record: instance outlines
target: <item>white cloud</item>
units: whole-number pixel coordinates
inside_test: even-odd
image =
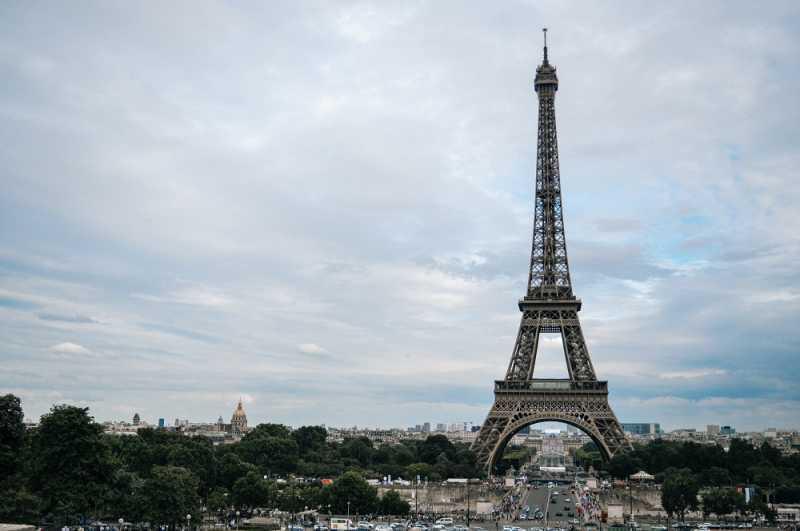
[[[51,346],[49,349],[50,351],[65,354],[90,354],[91,352],[86,348],[78,344],[70,342],[64,342]]]
[[[668,380],[677,379],[700,379],[715,376],[723,376],[728,374],[728,370],[720,369],[707,368],[709,369],[703,369],[679,371],[665,372],[658,374],[659,378]]]
[[[132,294],[132,297],[143,300],[161,303],[170,303],[199,306],[218,307],[229,305],[233,300],[217,290],[203,286],[193,286],[169,292],[163,295],[157,295],[136,293]]]
[[[322,354],[327,352],[327,350],[320,346],[314,343],[304,343],[298,345],[298,350],[303,353],[310,354]]]

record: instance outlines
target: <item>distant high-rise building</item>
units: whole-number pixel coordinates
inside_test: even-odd
[[[622,431],[636,435],[656,435],[661,433],[660,423],[621,423]]]
[[[165,419],[163,418],[159,418],[158,423],[158,427],[161,428],[165,428]]]
[[[720,426],[718,425],[710,424],[706,426],[706,431],[707,435],[712,436],[719,435],[720,433]]]
[[[735,428],[731,426],[722,426],[721,425],[719,434],[722,435],[726,435],[730,436],[735,434],[736,432]]]
[[[244,434],[247,430],[247,419],[242,403],[241,398],[238,403],[237,407],[232,416],[231,421],[231,432],[234,434],[240,435]]]
[[[445,432],[447,431],[447,427],[445,423],[437,423],[436,427],[436,431],[439,432]]]
[[[134,426],[138,426],[140,423],[140,417],[138,413],[135,413],[132,420]]]
[[[431,431],[431,423],[429,422],[425,422],[422,427],[422,431],[425,433],[430,433]]]

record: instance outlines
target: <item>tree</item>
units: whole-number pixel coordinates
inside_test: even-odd
[[[98,506],[108,488],[108,482],[113,470],[108,446],[105,442],[102,429],[88,414],[88,408],[81,408],[65,405],[56,405],[49,413],[42,416],[39,426],[32,438],[31,483],[34,493],[41,498],[43,513],[52,515],[58,523],[68,523],[76,521],[79,516],[97,513]]]
[[[351,460],[351,464],[364,467],[368,467],[372,464],[374,451],[372,443],[369,438],[363,437],[346,439],[340,446],[339,451],[340,455],[344,458],[347,464],[347,459]]]
[[[331,485],[323,489],[322,504],[330,504],[332,512],[336,514],[345,514],[348,510],[348,501],[351,514],[369,514],[374,512],[377,506],[377,491],[366,482],[361,475],[353,471],[348,471],[340,477]]]
[[[243,459],[259,467],[260,471],[265,474],[284,474],[294,471],[297,465],[299,453],[297,444],[289,433],[288,429],[281,425],[271,424],[261,424],[245,436],[238,445],[238,451]]]
[[[698,499],[697,497],[699,489],[698,485],[689,469],[682,469],[669,473],[662,486],[662,505],[669,516],[676,515],[683,521],[687,510],[696,510],[698,506]]]
[[[792,486],[782,486],[776,489],[772,497],[772,501],[775,503],[800,503],[800,485],[796,485]]]
[[[418,477],[423,481],[427,478],[433,479],[434,469],[430,464],[424,463],[414,463],[409,465],[405,468],[406,474],[409,479],[414,480]]]
[[[207,499],[207,506],[210,511],[217,513],[228,508],[230,504],[228,499],[230,496],[228,491],[225,488],[219,487],[211,491]]]
[[[11,393],[0,397],[0,484],[5,479],[14,476],[18,468],[20,455],[24,440],[25,432],[23,421],[23,414],[20,399]]]
[[[292,432],[292,436],[297,443],[300,454],[304,455],[310,451],[315,451],[320,449],[325,445],[327,437],[327,431],[324,427],[318,426],[303,426]]]
[[[186,515],[190,514],[195,522],[199,522],[199,514],[201,499],[198,493],[200,482],[188,469],[172,466],[157,466],[152,469],[151,477],[145,482],[141,493],[142,507],[144,515],[154,527],[165,523],[172,527],[179,523],[186,522]]]
[[[136,472],[132,472],[124,468],[119,468],[114,471],[103,498],[103,502],[105,513],[121,517],[128,521],[134,522],[141,521],[144,515],[140,498],[143,491],[144,481]]]
[[[403,499],[398,492],[394,490],[390,490],[383,495],[379,503],[379,511],[382,515],[405,516],[410,512],[410,506],[409,502]]]
[[[777,514],[775,510],[770,507],[763,499],[758,498],[750,502],[749,508],[751,512],[755,515],[760,515],[764,517],[770,524],[774,525]]]
[[[704,514],[715,514],[718,518],[733,512],[742,505],[742,501],[743,495],[739,493],[733,488],[713,488],[705,492],[702,497],[702,505]]]
[[[642,467],[640,461],[628,453],[621,453],[614,456],[605,466],[605,470],[608,471],[611,476],[618,479],[626,479],[631,475],[635,473]]]
[[[270,482],[266,480],[257,472],[250,472],[244,477],[238,479],[234,484],[231,492],[234,505],[241,508],[252,509],[256,507],[264,507],[268,505],[272,497],[272,490]]]
[[[781,470],[770,464],[765,462],[758,465],[747,468],[747,473],[753,483],[763,488],[768,488],[770,489],[775,486],[779,486],[786,482]]]
[[[241,459],[236,453],[226,453],[218,462],[218,484],[228,489],[232,489],[235,482],[240,478],[246,477],[249,473],[258,471],[256,466],[241,460]]]
[[[451,441],[444,435],[430,435],[418,446],[418,455],[420,461],[430,464],[436,464],[437,460],[443,452],[448,459],[453,459],[456,453],[455,448]]]
[[[724,468],[714,466],[716,467],[711,467],[703,472],[701,476],[704,484],[717,487],[730,486],[732,482],[731,476],[728,470]]]
[[[17,487],[8,486],[4,490],[0,490],[0,520],[16,522],[34,521],[39,518],[41,502],[39,498],[29,492],[25,486]]]

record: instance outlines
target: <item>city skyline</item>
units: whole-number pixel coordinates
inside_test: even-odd
[[[481,423],[492,401],[491,381],[504,375],[519,318],[515,301],[524,295],[532,219],[531,202],[536,153],[536,100],[531,82],[541,55],[541,26],[550,27],[550,57],[561,80],[558,113],[565,220],[575,291],[587,304],[581,320],[598,378],[610,381],[609,400],[621,422],[659,422],[664,429],[720,424],[746,431],[800,427],[800,330],[800,227],[797,186],[800,72],[800,7],[788,1],[759,6],[723,2],[695,5],[689,22],[681,5],[600,4],[487,5],[275,4],[259,7],[98,4],[74,17],[72,7],[52,5],[45,11],[6,5],[0,18],[0,62],[6,83],[0,97],[3,136],[0,207],[0,392],[20,395],[26,417],[36,419],[57,402],[85,406],[97,418],[201,418],[242,397],[251,424],[409,426],[439,410],[444,417]],[[545,348],[537,377],[564,374],[555,348]]]

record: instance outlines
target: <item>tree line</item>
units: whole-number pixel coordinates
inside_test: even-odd
[[[445,437],[437,434],[421,441],[407,441],[394,445],[375,446],[368,438],[355,438],[336,443],[328,441],[324,427],[306,426],[293,430],[279,424],[260,424],[246,434],[240,442],[215,446],[205,437],[190,437],[164,429],[143,428],[134,436],[107,435],[85,408],[63,405],[54,406],[33,429],[25,429],[20,399],[13,395],[0,396],[0,521],[45,522],[57,525],[83,523],[90,520],[145,522],[171,525],[186,521],[187,514],[197,523],[202,516],[201,508],[213,513],[231,510],[249,511],[257,507],[296,513],[310,508],[336,514],[350,514],[407,514],[409,505],[393,490],[379,497],[376,489],[368,484],[364,478],[398,477],[440,480],[449,477],[480,477],[482,472],[466,444],[453,444]],[[320,478],[336,479],[332,484],[322,485]],[[299,477],[316,479],[300,481]]]
[[[695,476],[701,487],[724,487],[738,485],[755,485],[775,492],[773,501],[800,502],[800,454],[785,455],[778,449],[765,442],[757,447],[742,439],[732,439],[727,450],[716,444],[656,440],[644,445],[635,445],[633,451],[615,456],[607,463],[599,467],[615,478],[624,479],[641,469],[655,475],[660,483],[676,469],[687,469]]]
[[[727,450],[720,446],[676,441],[656,440],[644,445],[634,445],[633,451],[617,455],[604,464],[594,443],[590,443],[576,451],[576,461],[586,468],[593,467],[612,478],[625,479],[642,469],[653,475],[657,483],[662,483],[662,506],[670,514],[682,520],[687,511],[701,510],[706,515],[722,516],[737,513],[742,516],[762,515],[771,520],[775,516],[767,503],[800,503],[800,454],[786,455],[766,442],[757,447],[742,439],[732,439]],[[754,487],[754,498],[747,503],[739,487]]]

